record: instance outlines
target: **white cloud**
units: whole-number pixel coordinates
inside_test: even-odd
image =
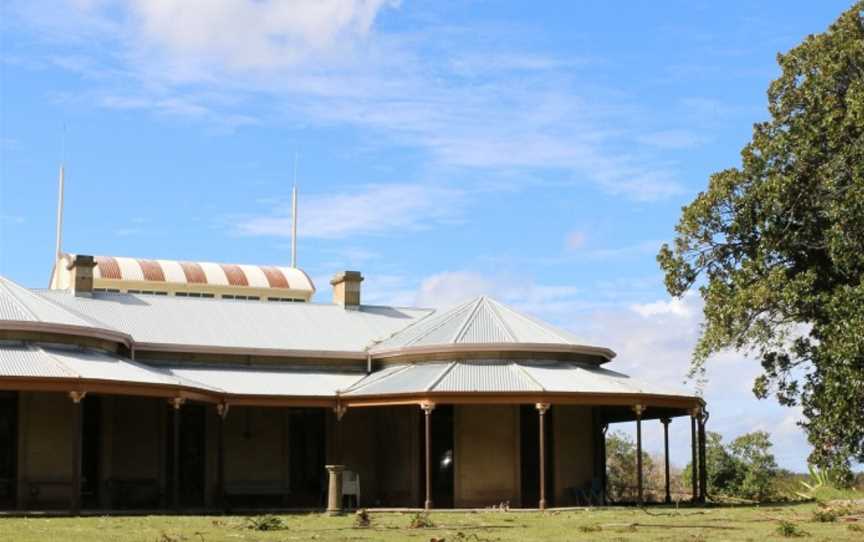
[[[649,317],[661,315],[672,315],[687,318],[693,315],[692,311],[693,307],[688,303],[686,299],[678,298],[674,298],[667,300],[661,300],[649,303],[631,305],[631,309],[644,317]]]
[[[628,104],[614,102],[611,91],[588,96],[576,73],[581,61],[561,60],[533,51],[487,52],[453,45],[448,27],[430,27],[414,34],[375,31],[374,20],[395,3],[378,0],[313,0],[293,2],[137,0],[130,3],[91,0],[66,9],[60,18],[57,7],[41,2],[19,2],[17,12],[43,38],[76,44],[63,63],[76,74],[85,69],[94,89],[84,94],[96,105],[109,108],[148,109],[160,114],[182,115],[233,128],[254,122],[354,126],[370,133],[369,146],[412,147],[424,150],[435,165],[462,168],[481,183],[497,175],[548,173],[573,185],[593,183],[607,193],[636,200],[655,200],[682,193],[675,168],[646,152],[632,153],[633,134],[648,132],[635,124],[646,118]],[[496,74],[478,79],[461,77],[460,73],[484,64]],[[245,106],[254,102],[265,107],[253,116]]]
[[[416,184],[378,184],[349,189],[340,194],[322,194],[302,195],[298,212],[298,236],[307,238],[334,239],[362,235],[396,235],[453,220],[459,213],[464,192],[454,189]],[[244,235],[290,237],[292,222],[290,204],[280,203],[266,215],[243,219],[236,226],[238,232]]]
[[[133,0],[129,3],[107,0],[73,0],[70,6],[81,21],[100,22],[100,26],[122,34],[128,53],[140,61],[143,57],[171,68],[172,74],[196,77],[213,70],[228,72],[269,69],[293,65],[315,56],[349,48],[353,42],[366,36],[379,12],[387,6],[395,6],[399,2],[384,0],[294,0],[290,2],[267,2],[244,0]]]

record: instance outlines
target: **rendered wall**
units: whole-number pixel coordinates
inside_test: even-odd
[[[456,507],[485,507],[507,502],[514,507],[520,506],[521,490],[519,411],[518,406],[482,405],[456,406],[454,429],[455,460],[454,501]]]
[[[232,407],[226,419],[224,427],[225,434],[224,463],[226,484],[252,482],[278,482],[288,487],[288,454],[287,449],[288,427],[288,412],[284,408]],[[215,447],[212,454],[215,458]]]
[[[36,393],[22,392],[19,396],[19,432],[18,465],[19,487],[18,500],[19,506],[41,508],[66,508],[69,503],[72,474],[72,408],[73,404],[68,395],[61,393]],[[31,494],[31,485],[27,482],[33,482],[38,485],[38,495]]]
[[[555,448],[554,455],[555,471],[555,502],[557,506],[566,506],[574,504],[572,496],[568,493],[568,488],[575,487],[579,488],[590,487],[594,475],[593,456],[594,440],[592,430],[592,412],[590,407],[559,405],[554,405],[554,433],[553,440]]]

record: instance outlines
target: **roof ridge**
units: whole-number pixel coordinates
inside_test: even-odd
[[[432,391],[455,367],[457,363],[456,361],[451,361],[432,382],[425,390],[427,392]]]
[[[559,330],[556,326],[544,322],[532,316],[519,312],[512,308],[496,300],[492,300],[497,306],[541,329],[554,335],[559,339],[566,343],[570,344],[574,342],[574,338],[562,335],[563,330]]]
[[[538,390],[543,392],[547,391],[545,387],[525,369],[522,365],[517,362],[513,361],[510,366],[515,366],[518,371],[528,380],[537,386]]]
[[[498,310],[494,303],[487,303],[495,318],[503,329],[513,342],[518,342],[517,338],[510,327],[505,321],[503,317]],[[488,301],[494,301],[493,299]]]
[[[357,390],[359,390],[369,385],[392,377],[414,366],[411,364],[407,364],[387,374],[379,374],[377,375],[373,372],[362,378],[344,390],[340,390],[341,393],[351,393]],[[368,378],[376,375],[378,378]],[[367,380],[369,382],[363,382]]]
[[[37,350],[43,354],[47,356],[56,363],[73,378],[81,379],[82,378],[81,374],[75,371],[70,367],[62,360],[49,351],[40,346],[32,345],[31,349]]]
[[[29,291],[5,277],[0,276],[0,283],[9,295],[13,302],[25,315],[29,315],[33,321],[41,321],[33,311],[20,299],[9,285],[10,283],[14,284],[26,292]]]
[[[474,303],[474,306],[471,310],[454,336],[451,342],[455,344],[459,342],[464,336],[470,324],[477,313],[485,298],[485,296],[480,296],[475,300],[473,300],[468,303]]]
[[[406,346],[417,342],[439,329],[452,320],[456,318],[459,312],[472,303],[474,303],[474,299],[453,308],[441,315],[442,319],[437,325],[406,342]]]

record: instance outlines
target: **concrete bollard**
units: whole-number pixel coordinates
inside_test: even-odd
[[[328,472],[328,505],[326,511],[328,515],[340,515],[344,513],[342,506],[342,490],[343,472],[345,469],[345,465],[329,465],[325,466]]]

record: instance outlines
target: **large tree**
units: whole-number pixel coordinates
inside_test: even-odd
[[[819,465],[847,469],[850,458],[864,461],[864,1],[858,1],[822,34],[808,36],[801,44],[777,59],[783,74],[768,87],[770,120],[754,125],[752,139],[742,150],[742,166],[717,172],[710,177],[708,188],[683,210],[672,247],[664,244],[658,256],[670,294],[680,296],[696,285],[704,300],[704,324],[691,364],[697,375],[712,354],[729,348],[747,351],[761,361],[762,373],[753,386],[758,398],[774,394],[783,405],[802,405],[805,428],[813,448],[811,460]]]

